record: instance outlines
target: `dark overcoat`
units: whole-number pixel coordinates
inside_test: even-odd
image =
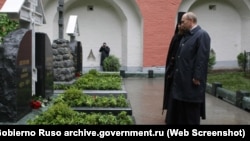
[[[167,109],[170,98],[170,91],[173,79],[174,66],[175,62],[175,56],[179,46],[182,35],[181,35],[176,32],[174,36],[173,36],[169,46],[169,49],[166,60],[165,72],[164,81],[164,89],[163,106],[163,110],[165,110]]]
[[[173,98],[181,101],[192,102],[202,103],[201,116],[205,120],[205,95],[207,76],[208,64],[210,49],[210,39],[209,34],[198,26],[192,30],[184,35],[180,43],[180,45],[175,61],[175,68],[172,89]],[[200,85],[194,85],[192,80],[193,78],[200,81]]]
[[[165,68],[164,84],[164,88],[163,105],[163,110],[166,110],[168,106],[170,98],[170,92],[172,84],[173,78],[174,66],[175,62],[175,58],[177,51],[179,47],[180,41],[183,35],[179,33],[179,30],[178,25],[182,24],[181,23],[181,20],[182,16],[187,12],[178,12],[178,17],[176,26],[174,35],[171,40],[169,47],[168,53],[167,54]]]
[[[100,46],[99,52],[101,52],[101,56],[100,65],[103,66],[104,59],[109,56],[110,49],[107,45],[106,47],[102,46],[101,48]]]

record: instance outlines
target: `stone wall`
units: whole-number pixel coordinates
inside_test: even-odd
[[[69,41],[62,39],[54,40],[54,41],[52,45],[53,55],[53,60],[54,70],[53,68],[54,74],[54,81],[70,81],[74,79],[75,77],[75,70],[74,63],[73,59],[72,50],[69,46]]]

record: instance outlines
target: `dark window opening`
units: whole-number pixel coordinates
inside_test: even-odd
[[[88,5],[90,6],[87,6],[88,11],[93,11],[94,10],[94,6],[92,5]]]
[[[216,5],[209,5],[209,10],[216,10]]]

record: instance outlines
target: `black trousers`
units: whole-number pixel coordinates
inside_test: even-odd
[[[174,99],[170,96],[169,105],[166,116],[166,124],[169,125],[200,125],[200,109],[201,103],[197,103],[181,101]]]

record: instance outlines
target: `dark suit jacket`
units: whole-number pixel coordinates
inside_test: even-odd
[[[101,58],[100,65],[103,66],[104,59],[109,56],[110,49],[107,45],[106,47],[102,46],[101,46],[99,50],[100,53],[101,51]]]

